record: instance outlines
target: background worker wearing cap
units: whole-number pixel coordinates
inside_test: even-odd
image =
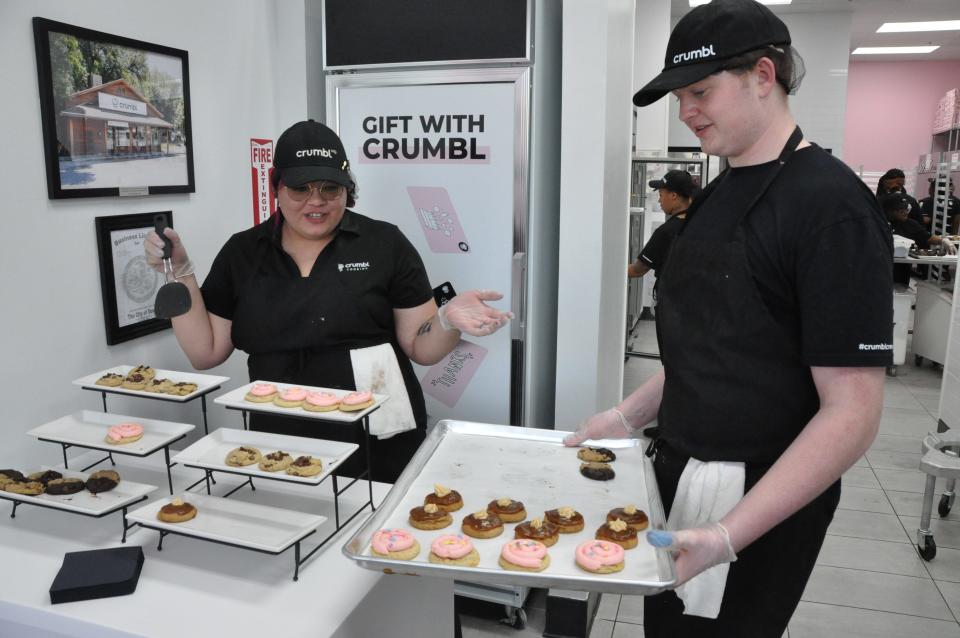
[[[615,407],[588,418],[566,442],[631,434],[656,418],[661,433],[649,450],[668,518],[666,530],[650,530],[646,540],[673,553],[680,588],[645,599],[644,633],[652,637],[704,636],[777,638],[783,634],[809,577],[840,496],[839,477],[863,455],[875,436],[880,420],[885,368],[892,364],[892,239],[875,197],[845,165],[802,137],[790,111],[787,95],[797,86],[795,59],[787,26],[767,8],[753,0],[717,0],[693,9],[677,23],[669,39],[663,72],[634,96],[634,104],[644,107],[671,92],[679,99],[679,117],[700,140],[704,153],[726,157],[731,168],[708,185],[692,205],[659,281],[657,328],[663,369]]]
[[[685,170],[671,170],[666,173],[662,179],[649,181],[649,187],[658,190],[660,207],[669,219],[657,228],[642,249],[635,262],[628,265],[628,278],[643,277],[651,268],[656,274],[666,263],[672,241],[679,232],[688,209],[697,190],[697,186],[691,175]]]
[[[892,168],[888,170],[879,178],[876,192],[876,196],[879,202],[886,194],[898,193],[904,195],[907,199],[911,207],[911,216],[919,222],[924,223],[921,216],[920,207],[916,199],[908,194],[905,187],[905,174],[900,168]]]
[[[949,192],[947,198],[947,226],[952,234],[960,234],[960,199],[954,196],[954,186],[952,178],[949,179]],[[929,182],[928,197],[919,201],[921,218],[919,221],[929,230],[931,229],[934,201],[934,191],[936,186],[935,179],[929,177]]]
[[[881,201],[881,205],[886,215],[893,233],[912,240],[919,249],[926,250],[932,245],[938,246],[945,254],[956,254],[956,248],[947,238],[932,234],[926,230],[923,226],[910,216],[910,204],[906,196],[901,193],[894,192],[885,195]],[[895,283],[908,285],[911,274],[911,264],[894,264],[893,276]]]
[[[208,369],[225,361],[235,348],[248,352],[249,379],[298,385],[367,390],[391,396],[370,418],[373,479],[393,483],[425,437],[426,415],[423,394],[410,362],[431,365],[446,356],[459,340],[461,331],[477,336],[491,335],[513,316],[482,303],[502,296],[491,291],[470,291],[457,296],[438,311],[422,259],[396,226],[347,210],[355,204],[357,189],[342,143],[333,130],[312,120],[293,124],[277,141],[272,176],[279,206],[273,218],[232,236],[219,252],[201,289],[178,234],[169,228],[164,232],[173,242],[172,260],[179,279],[190,288],[193,305],[189,313],[171,320],[177,339],[195,369]],[[355,436],[351,428],[318,428],[317,422],[253,413],[250,424],[254,430],[313,437],[344,440]],[[148,262],[158,268],[164,242],[153,232],[144,241]],[[354,455],[340,471],[353,476],[364,467],[361,455]]]

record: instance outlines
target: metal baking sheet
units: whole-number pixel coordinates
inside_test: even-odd
[[[316,391],[332,393],[339,398],[351,393],[352,391],[346,390],[281,383],[270,381],[254,381],[215,398],[213,402],[234,409],[313,419],[320,421],[353,423],[372,412],[389,399],[389,395],[381,394],[373,394],[374,404],[364,410],[348,412],[337,410],[322,412],[313,412],[298,408],[285,408],[277,406],[272,403],[258,403],[245,400],[245,396],[253,385],[257,383],[271,383],[277,386],[281,391],[287,388],[299,387],[309,392]]]
[[[123,478],[123,473],[119,472],[121,479],[114,489],[96,494],[91,493],[85,489],[70,495],[51,495],[46,493],[34,496],[17,494],[12,492],[0,491],[0,498],[28,503],[36,503],[45,506],[95,517],[99,517],[120,509],[126,505],[140,501],[145,496],[158,489],[156,486],[128,481]],[[91,473],[72,471],[57,467],[43,466],[37,471],[55,470],[67,478],[79,478],[85,481]],[[24,472],[25,475],[33,472]]]
[[[196,427],[191,424],[187,424],[83,410],[29,430],[27,434],[44,440],[135,456],[147,456],[180,439]],[[144,428],[143,438],[133,442],[122,444],[111,444],[106,441],[106,433],[111,426],[131,422],[141,424]]]
[[[215,389],[228,380],[230,377],[203,374],[192,372],[184,372],[160,369],[155,369],[157,379],[168,379],[175,383],[184,382],[196,383],[198,387],[194,392],[182,396],[163,393],[153,393],[142,390],[133,390],[117,386],[113,387],[97,385],[96,381],[107,373],[125,375],[136,366],[128,365],[118,365],[74,380],[72,384],[93,390],[173,401],[184,402],[188,401]]]
[[[151,529],[168,531],[212,541],[234,545],[274,554],[281,553],[298,541],[312,533],[326,521],[326,517],[242,501],[195,493],[188,493],[176,496],[194,505],[198,511],[196,518],[180,523],[171,523],[158,520],[157,515],[161,507],[171,502],[175,497],[162,498],[148,503],[127,514],[126,519]]]
[[[604,482],[587,479],[580,474],[576,448],[563,447],[562,440],[567,432],[446,420],[437,424],[379,508],[343,547],[344,554],[365,568],[389,572],[437,576],[466,581],[630,594],[652,594],[670,588],[676,579],[673,563],[666,552],[656,550],[641,537],[637,547],[626,551],[625,569],[605,576],[582,571],[574,562],[575,547],[582,541],[591,539],[611,508],[632,504],[648,513],[651,529],[663,529],[665,519],[652,467],[638,439],[592,441],[587,444],[611,448],[618,456],[612,464],[617,477]],[[503,496],[523,501],[529,518],[542,517],[545,510],[567,505],[584,515],[585,529],[577,534],[561,534],[558,542],[548,549],[552,564],[540,573],[505,571],[497,563],[501,546],[513,537],[514,523],[504,523],[504,533],[493,539],[472,539],[481,557],[480,566],[472,568],[432,564],[428,560],[430,542],[441,534],[458,533],[465,515],[485,508],[489,502]],[[422,504],[424,496],[432,491],[436,482],[458,491],[464,499],[464,508],[452,514],[455,523],[442,530],[426,531],[413,528],[408,521],[409,509]],[[409,529],[421,544],[421,553],[409,562],[373,556],[369,548],[374,531],[395,527]]]
[[[172,460],[186,466],[314,485],[319,484],[337,467],[359,448],[358,444],[227,428],[219,428],[174,456]],[[259,469],[258,464],[238,467],[227,465],[224,460],[230,451],[241,446],[253,446],[265,455],[277,451],[285,451],[295,458],[302,455],[308,455],[321,459],[324,467],[319,474],[309,477],[289,476],[285,471],[269,472]]]

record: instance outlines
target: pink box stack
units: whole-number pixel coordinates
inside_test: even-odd
[[[933,132],[938,133],[960,126],[960,89],[955,88],[948,91],[939,101],[933,124]]]

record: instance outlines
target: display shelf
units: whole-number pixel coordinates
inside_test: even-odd
[[[62,449],[64,468],[69,468],[67,450],[74,447],[108,452],[107,456],[80,469],[85,471],[107,460],[115,465],[113,454],[140,457],[147,457],[163,449],[170,494],[173,489],[171,469],[175,463],[171,463],[170,446],[195,429],[194,425],[83,410],[63,417],[29,430],[27,434],[35,437],[40,441],[59,444]],[[106,431],[110,426],[133,421],[144,426],[143,439],[119,446],[105,442]]]
[[[162,401],[180,403],[188,403],[200,398],[203,424],[205,434],[209,433],[207,416],[206,395],[220,388],[223,383],[229,380],[229,377],[167,370],[161,369],[155,369],[156,374],[155,378],[167,378],[174,382],[192,382],[197,384],[197,389],[193,392],[184,396],[149,392],[142,390],[132,390],[118,386],[114,387],[97,385],[95,381],[107,373],[126,375],[134,366],[120,365],[111,368],[87,375],[73,381],[73,385],[77,385],[85,390],[97,392],[101,394],[104,412],[108,412],[106,394],[115,394]]]
[[[11,501],[13,505],[10,518],[16,518],[17,507],[27,505],[76,514],[97,519],[105,517],[118,511],[122,511],[123,534],[120,542],[126,543],[127,531],[133,526],[127,524],[126,519],[128,508],[147,499],[149,494],[156,490],[157,486],[128,481],[122,479],[113,490],[96,494],[89,493],[86,489],[71,495],[52,495],[44,493],[39,495],[26,495],[0,490],[0,499]],[[45,465],[40,471],[53,469],[59,472],[66,478],[78,478],[85,481],[89,476],[82,472],[72,472],[66,469],[54,468]]]
[[[197,508],[197,515],[193,519],[180,523],[165,522],[158,519],[159,510],[173,499],[158,499],[124,515],[126,519],[141,527],[154,530],[160,533],[157,549],[162,552],[163,540],[168,535],[177,535],[267,554],[278,555],[294,547],[295,559],[294,581],[298,581],[300,568],[319,547],[314,549],[306,557],[301,557],[301,542],[314,533],[327,519],[323,516],[302,513],[291,510],[264,505],[230,500],[220,497],[191,493],[179,495],[182,500],[189,502]]]

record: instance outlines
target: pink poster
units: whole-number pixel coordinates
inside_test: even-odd
[[[451,353],[443,360],[431,367],[420,381],[425,393],[447,406],[451,408],[455,407],[487,354],[487,349],[468,341],[460,340]]]
[[[447,190],[442,187],[427,187],[409,186],[407,190],[419,222],[429,246],[434,253],[450,253],[469,252],[469,246]]]

